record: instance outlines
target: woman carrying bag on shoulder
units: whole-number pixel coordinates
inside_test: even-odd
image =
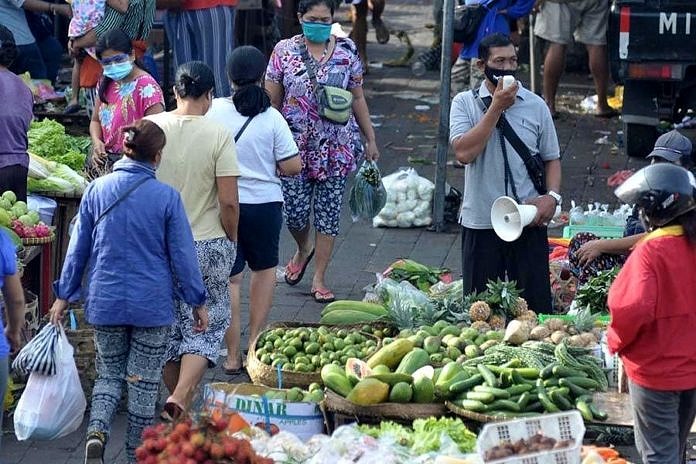
[[[316,301],[322,303],[333,301],[336,297],[327,286],[325,276],[339,229],[342,200],[348,175],[355,170],[357,161],[363,156],[369,160],[377,160],[379,153],[363,89],[363,70],[355,44],[349,39],[331,35],[335,3],[325,0],[301,0],[298,9],[298,16],[304,33],[279,42],[274,49],[266,73],[266,86],[273,106],[283,114],[298,146],[303,166],[299,176],[283,176],[284,214],[287,225],[297,245],[297,250],[285,267],[285,280],[290,285],[296,285],[300,282],[311,259],[316,257],[316,265],[310,292]],[[314,235],[309,224],[311,207],[313,210]],[[360,133],[367,139],[364,148]]]
[[[153,423],[163,365],[170,340],[170,327],[174,321],[175,294],[193,307],[191,316],[200,332],[207,328],[207,315],[205,287],[197,262],[193,238],[179,193],[155,179],[155,174],[165,142],[163,131],[150,121],[142,120],[124,128],[124,158],[115,163],[113,172],[90,183],[83,196],[60,279],[53,285],[57,298],[50,311],[51,323],[60,323],[70,302],[85,301],[86,321],[94,327],[97,356],[97,377],[93,390],[86,446],[86,464],[102,464],[104,449],[124,388],[128,390],[128,428],[126,438],[126,451],[129,463],[135,463],[135,450],[140,443],[143,429]],[[89,288],[82,288],[84,272],[88,273]]]

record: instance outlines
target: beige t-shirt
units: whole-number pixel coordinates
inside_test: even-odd
[[[145,117],[162,128],[166,135],[166,143],[160,164],[156,172],[157,179],[171,186],[180,192],[195,241],[226,237],[220,218],[216,177],[240,176],[234,142],[228,130],[214,122],[201,116],[183,116],[165,112]]]

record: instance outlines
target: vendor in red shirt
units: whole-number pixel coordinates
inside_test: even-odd
[[[629,380],[629,390],[633,411],[636,444],[644,464],[683,464],[688,434],[696,416],[696,344],[693,337],[696,332],[696,207],[693,180],[688,171],[675,165],[660,163],[641,169],[614,192],[625,203],[636,205],[648,233],[631,254],[609,291],[608,303],[612,319],[608,331],[608,342],[611,352],[619,354]]]

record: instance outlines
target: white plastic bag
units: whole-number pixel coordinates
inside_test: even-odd
[[[381,179],[387,192],[387,201],[383,209],[373,219],[373,227],[396,227],[405,228],[427,226],[431,224],[432,220],[431,212],[434,189],[434,184],[427,179],[420,177],[413,168],[402,168],[398,171]]]
[[[52,440],[66,435],[73,432],[79,428],[82,422],[86,407],[86,400],[80,382],[76,365],[73,356],[73,348],[70,344],[64,332],[61,327],[56,353],[57,365],[57,373],[51,376],[47,376],[32,372],[29,377],[27,384],[19,400],[14,413],[14,426],[15,434],[18,440],[35,439]]]

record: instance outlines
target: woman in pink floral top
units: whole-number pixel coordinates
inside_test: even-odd
[[[338,234],[342,200],[347,176],[355,170],[358,159],[364,155],[366,159],[377,160],[379,154],[362,86],[364,72],[353,40],[331,36],[334,8],[331,0],[301,0],[298,9],[298,16],[304,33],[279,42],[273,51],[266,73],[266,84],[273,106],[283,114],[292,132],[304,165],[300,176],[282,178],[284,198],[284,214],[288,228],[297,243],[297,251],[286,266],[285,279],[288,284],[295,285],[301,281],[308,263],[316,254],[316,263],[311,292],[317,302],[333,301],[335,297],[325,284],[325,273],[331,258],[335,238]],[[307,50],[311,65],[315,70],[317,84],[332,86],[350,90],[353,96],[352,111],[353,115],[346,124],[334,123],[319,116],[314,84],[308,74],[302,50]],[[313,248],[311,244],[309,218],[312,205],[314,216],[313,224],[316,231]],[[367,141],[363,147],[361,131]]]
[[[89,177],[95,178],[110,172],[114,162],[121,158],[123,149],[123,133],[121,129],[148,115],[164,112],[164,103],[162,91],[155,79],[142,69],[135,62],[131,40],[123,31],[116,29],[108,32],[100,38],[96,45],[96,52],[103,69],[103,76],[98,85],[98,96],[90,125],[90,131],[93,149],[91,161],[87,168]]]

